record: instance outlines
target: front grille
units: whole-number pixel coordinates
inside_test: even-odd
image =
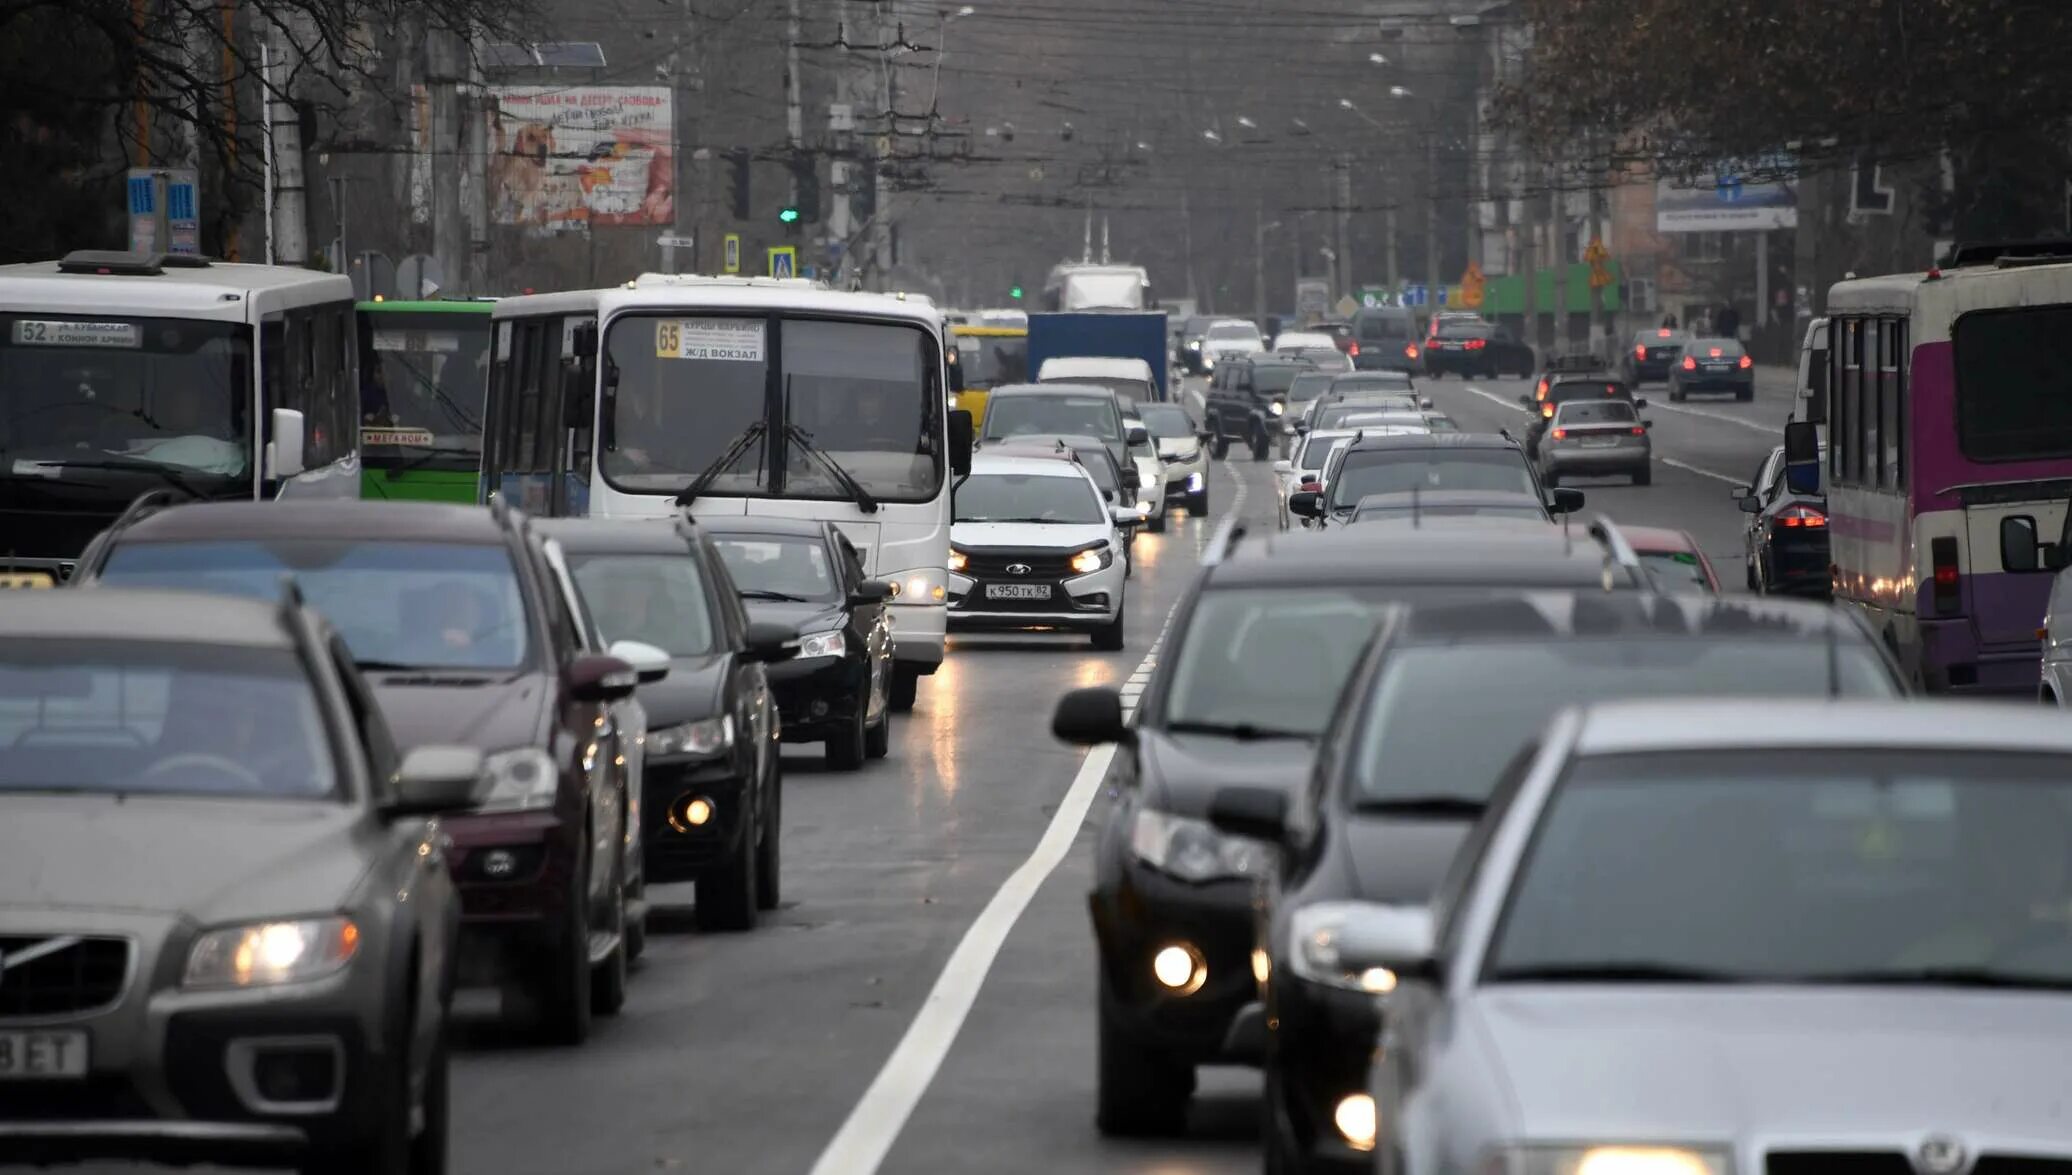
[[[2072,1175],[2072,1157],[2053,1157],[1998,1155],[1982,1155],[1972,1169],[1972,1175]]]
[[[1904,1153],[1895,1151],[1795,1151],[1791,1152],[1772,1152],[1767,1156],[1766,1175],[1915,1175],[1914,1165]]]
[[[5,1098],[0,1098],[0,1122],[90,1121],[95,1120],[149,1120],[159,1116],[126,1076],[93,1075],[77,1080],[10,1082]]]
[[[0,1017],[50,1016],[86,1011],[110,1005],[120,997],[128,971],[130,944],[123,938],[37,935],[0,935]]]
[[[1036,582],[1061,579],[1071,575],[1071,553],[998,550],[967,550],[967,567],[960,573],[975,579],[994,579],[1009,582],[1021,581]],[[1009,565],[1028,567],[1026,572],[1008,572]]]

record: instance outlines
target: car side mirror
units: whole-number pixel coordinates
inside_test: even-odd
[[[1565,487],[1553,489],[1549,503],[1549,512],[1555,514],[1570,514],[1580,512],[1585,506],[1586,496],[1583,490]]]
[[[1402,979],[1436,980],[1436,932],[1429,908],[1417,906],[1385,906],[1376,904],[1354,910],[1338,925],[1335,936],[1340,967],[1350,974],[1360,975],[1363,988],[1384,996]]]
[[[1291,461],[1287,460],[1277,460],[1273,466],[1273,471],[1278,475],[1286,475],[1293,472],[1293,466]]]
[[[1208,430],[1204,428],[1198,429],[1196,435],[1199,443],[1205,445],[1210,443],[1213,440],[1212,433]]]
[[[1286,843],[1288,796],[1281,789],[1250,786],[1228,786],[1219,789],[1212,797],[1208,813],[1210,823],[1219,831],[1276,845]]]
[[[1432,410],[1435,406],[1434,401],[1428,397],[1421,397],[1418,402],[1421,410]]]
[[[1310,425],[1306,419],[1299,419],[1294,422],[1293,429],[1298,434],[1307,434],[1310,430]]]
[[[1816,495],[1821,492],[1819,442],[1815,426],[1808,422],[1796,421],[1785,425],[1784,442],[1786,469],[1786,484],[1795,494]]]
[[[742,658],[751,662],[770,663],[788,660],[797,654],[796,631],[792,626],[770,621],[752,621],[747,628]]]
[[[1648,407],[1649,402],[1644,398],[1637,398],[1633,400],[1633,404],[1636,409],[1643,409]]]
[[[891,598],[893,594],[893,585],[889,582],[881,580],[863,580],[849,593],[849,601],[852,606],[879,603]]]
[[[1307,518],[1321,518],[1325,512],[1321,491],[1299,491],[1289,497],[1288,508],[1291,513]]]
[[[650,684],[664,679],[670,671],[670,657],[666,650],[644,642],[623,639],[612,643],[608,651],[610,655],[624,661],[634,669],[640,684]]]
[[[1737,500],[1738,507],[1743,513],[1754,514],[1761,513],[1762,503],[1759,497],[1751,493],[1740,496]]]
[[[1132,425],[1126,431],[1125,436],[1126,444],[1132,446],[1138,446],[1146,444],[1149,439],[1148,429],[1141,425]]]
[[[266,445],[266,472],[270,479],[278,480],[295,476],[305,471],[305,417],[299,409],[275,408],[271,415],[272,438]]]
[[[2002,567],[2009,572],[2033,572],[2041,568],[2038,534],[2034,520],[2026,516],[2002,517],[1999,527],[2000,556]]]
[[[975,447],[975,425],[972,413],[967,410],[960,409],[950,412],[948,420],[949,462],[954,476],[965,476],[970,472],[972,452]]]
[[[580,657],[571,662],[565,671],[565,682],[570,695],[579,702],[602,703],[616,701],[630,696],[638,684],[638,674],[634,666],[615,656],[593,654]]]
[[[1072,690],[1060,698],[1053,711],[1052,732],[1055,737],[1070,744],[1087,746],[1128,741],[1131,734],[1124,720],[1121,696],[1113,686],[1093,686]]]
[[[408,751],[391,780],[388,796],[381,805],[382,815],[394,818],[435,815],[463,811],[474,807],[483,784],[483,756],[478,748],[446,745],[424,745]]]
[[[1113,524],[1119,527],[1132,528],[1144,520],[1144,516],[1133,506],[1116,505],[1111,508],[1110,514]]]
[[[1121,483],[1126,490],[1138,490],[1142,488],[1142,478],[1133,461],[1122,470]]]

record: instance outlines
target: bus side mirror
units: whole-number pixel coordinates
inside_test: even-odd
[[[1821,492],[1819,443],[1815,426],[1809,422],[1795,421],[1786,426],[1784,436],[1787,487],[1795,494],[1816,495]]]
[[[960,477],[970,474],[975,428],[972,414],[967,410],[958,409],[950,412],[948,420],[950,463],[953,474]]]
[[[272,413],[272,437],[267,446],[267,477],[277,480],[296,476],[305,470],[305,428],[304,415],[299,409],[275,408]]]
[[[573,328],[572,343],[573,357],[580,358],[592,357],[598,354],[599,346],[599,328],[595,322],[585,322]]]

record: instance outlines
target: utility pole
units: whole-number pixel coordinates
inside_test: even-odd
[[[269,81],[265,82],[270,168],[273,177],[270,210],[272,229],[271,259],[280,265],[302,266],[308,261],[308,243],[306,183],[299,115],[289,92],[297,77],[301,62],[300,51],[289,28],[273,31],[274,47],[270,55]]]
[[[1355,280],[1350,231],[1352,196],[1352,174],[1353,160],[1351,154],[1341,154],[1338,159],[1336,182],[1336,263],[1338,292],[1342,296],[1349,296],[1353,293]]]
[[[790,207],[798,208],[802,196],[797,169],[803,145],[803,115],[802,111],[799,45],[802,36],[800,9],[800,0],[788,0],[786,32],[787,42],[786,77],[786,133],[792,167],[788,169],[789,175]],[[811,226],[801,224],[801,229],[806,230]]]
[[[1254,264],[1254,307],[1256,320],[1263,325],[1266,318],[1265,263],[1265,244],[1264,197],[1262,193],[1255,207],[1255,243],[1253,252]]]
[[[489,151],[489,121],[499,110],[487,86],[471,35],[466,96],[459,105],[464,114],[462,145],[465,156],[463,210],[467,226],[467,261],[464,275],[449,271],[448,281],[462,281],[461,292],[478,297],[490,291],[490,216],[487,168]]]
[[[429,30],[426,40],[428,93],[431,124],[430,133],[433,239],[432,250],[442,283],[462,281],[468,263],[468,240],[461,191],[463,163],[460,39],[444,29]],[[397,291],[399,296],[408,300],[423,297],[426,292],[420,288]]]
[[[1440,295],[1444,285],[1439,252],[1438,207],[1440,189],[1437,156],[1437,131],[1428,123],[1425,132],[1426,149],[1425,153],[1426,189],[1424,224],[1426,271],[1426,293],[1428,312],[1436,315],[1441,304]]]

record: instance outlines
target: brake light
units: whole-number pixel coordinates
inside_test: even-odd
[[[1543,378],[1538,384],[1536,388],[1536,398],[1544,399],[1548,392],[1549,388],[1549,381]]]
[[[1471,339],[1466,342],[1466,348],[1469,350],[1477,350],[1484,349],[1486,345],[1486,340],[1480,339]]]
[[[1542,403],[1542,414],[1544,419],[1551,419],[1554,413],[1554,405],[1550,403]]]
[[[1740,369],[1746,370],[1751,368],[1753,364],[1752,357],[1744,354],[1740,359],[1738,365]]]
[[[1413,360],[1419,357],[1419,348],[1414,344],[1410,344],[1405,347],[1406,357]]]
[[[1795,505],[1778,514],[1776,521],[1779,526],[1786,528],[1824,528],[1828,523],[1823,511],[1815,507],[1803,505]]]
[[[1607,384],[1605,387],[1605,393],[1607,397],[1614,397],[1618,396],[1621,389],[1619,385],[1613,384]]]
[[[1359,345],[1355,342],[1348,344],[1348,354],[1355,357],[1359,355],[1360,351]]]
[[[1933,601],[1938,612],[1955,613],[1960,608],[1960,573],[1956,538],[1947,536],[1932,539],[1930,545],[1933,586]]]
[[[1669,338],[1673,336],[1673,331],[1667,328],[1660,328],[1657,332],[1658,337],[1663,338]]]
[[[1566,439],[1568,435],[1568,430],[1564,428],[1556,428],[1552,430],[1552,438],[1559,440]]]
[[[1695,357],[1687,356],[1683,358],[1681,365],[1682,369],[1688,371],[1695,371],[1697,368],[1697,363]]]
[[[1715,347],[1709,349],[1709,358],[1720,358],[1723,354],[1723,349]]]
[[[1643,343],[1635,347],[1636,359],[1645,360],[1648,355],[1648,348]]]
[[[1645,426],[1635,426],[1630,429],[1632,435],[1639,436],[1645,435],[1646,431]]]

